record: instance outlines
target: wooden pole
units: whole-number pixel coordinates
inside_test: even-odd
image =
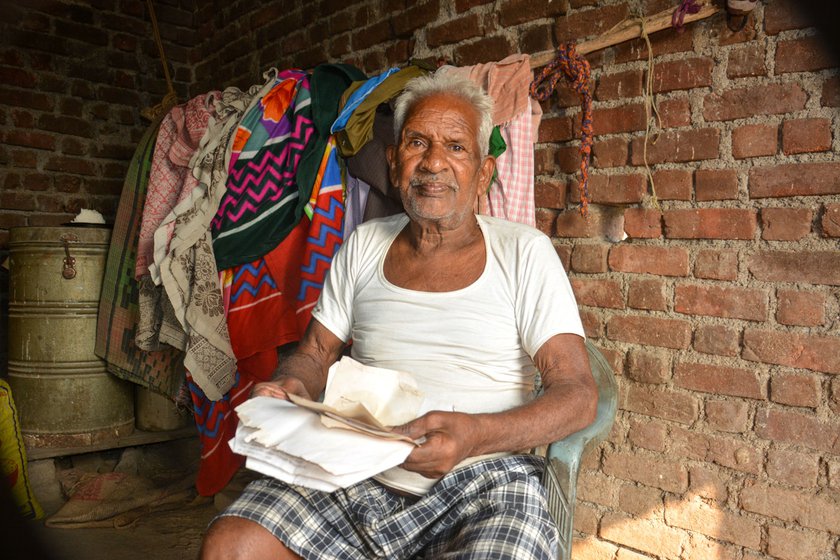
[[[577,53],[584,55],[642,36],[642,26],[639,18],[627,19],[599,37],[583,42],[576,46]],[[644,19],[644,28],[646,33],[650,34],[670,27],[674,8],[662,11]],[[720,12],[721,8],[710,3],[701,6],[700,11],[694,14],[686,14],[683,22],[688,23],[708,18]],[[531,68],[537,68],[546,65],[554,59],[557,54],[553,51],[547,51],[530,56]]]

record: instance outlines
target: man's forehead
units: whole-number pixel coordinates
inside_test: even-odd
[[[407,113],[403,128],[403,132],[416,131],[420,128],[438,128],[442,127],[460,129],[464,132],[474,132],[478,126],[478,117],[476,109],[463,98],[449,94],[433,94],[415,103]]]

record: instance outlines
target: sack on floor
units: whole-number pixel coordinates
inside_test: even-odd
[[[38,519],[43,516],[43,512],[32,491],[28,475],[26,453],[20,430],[19,419],[12,395],[11,388],[5,380],[0,379],[0,480],[9,488],[12,498],[22,517],[29,519]]]

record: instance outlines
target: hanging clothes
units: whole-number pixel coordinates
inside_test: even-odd
[[[214,99],[217,118],[211,121],[198,149],[191,161],[193,172],[199,183],[190,196],[175,207],[155,233],[156,255],[158,246],[166,246],[168,223],[174,223],[174,229],[167,251],[161,261],[150,265],[150,275],[162,283],[179,325],[186,335],[184,365],[193,380],[211,400],[221,399],[233,385],[236,365],[224,316],[221,288],[213,250],[210,225],[224,194],[234,136],[240,119],[274,84],[276,73],[266,72],[266,85],[252,87],[247,93],[234,88],[225,89],[219,99]]]
[[[148,273],[149,263],[154,262],[154,233],[176,204],[186,198],[198,183],[191,172],[190,161],[207,129],[209,120],[215,113],[212,101],[220,92],[212,91],[193,98],[185,104],[173,107],[162,120],[156,141],[146,198],[143,208],[138,242],[135,275],[136,279]]]
[[[383,80],[382,75],[374,77],[361,84],[353,83],[343,97],[342,110],[332,130],[336,137],[339,151],[342,156],[348,157],[358,152],[373,136],[373,128],[377,107],[381,104],[392,99],[401,93],[406,83],[413,78],[426,75],[426,71],[412,65],[395,72],[391,70],[387,71]],[[373,83],[373,87],[369,87],[369,83]]]
[[[159,352],[145,352],[136,347],[134,335],[139,319],[138,300],[134,297],[138,291],[135,275],[136,249],[150,172],[152,156],[159,125],[157,121],[149,127],[141,138],[130,162],[115,218],[101,289],[94,352],[103,360],[108,371],[118,377],[151,389],[175,399],[184,381],[182,362],[184,356],[173,348],[167,348]]]
[[[295,201],[300,195],[294,176],[302,151],[313,131],[308,76],[303,72],[296,70],[286,70],[277,75],[277,84],[243,117],[236,134],[235,151],[239,152],[231,158],[225,192],[212,223],[213,246],[218,268],[224,269],[250,262],[266,254],[297,224],[299,216],[295,216]]]

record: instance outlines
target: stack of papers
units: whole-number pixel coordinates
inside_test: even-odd
[[[323,404],[291,395],[292,402],[270,397],[255,397],[236,408],[240,422],[235,436],[229,443],[233,451],[246,457],[246,467],[288,483],[330,492],[351,485],[403,463],[417,443],[390,430],[390,426],[398,425],[416,418],[423,401],[423,396],[410,376],[402,372],[365,366],[349,358],[344,358],[331,368]]]

